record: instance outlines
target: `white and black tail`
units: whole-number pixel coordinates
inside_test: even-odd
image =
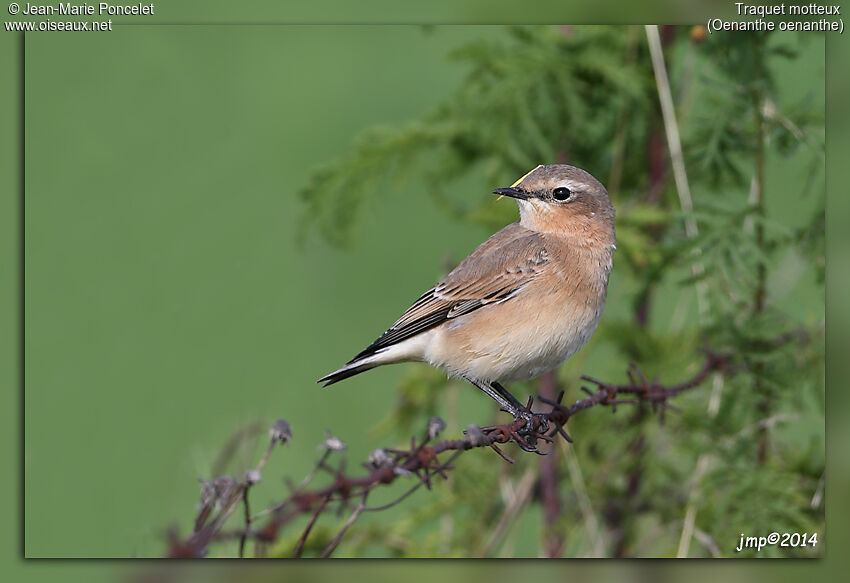
[[[324,383],[322,387],[326,387],[360,373],[371,369],[384,363],[370,363],[368,358],[363,359],[355,359],[339,369],[319,379],[317,383]]]
[[[405,349],[404,342],[392,346],[375,349],[372,345],[356,356],[343,367],[321,378],[316,382],[323,383],[325,387],[378,366],[411,360]]]
[[[426,331],[425,333],[401,340],[388,345],[383,342],[383,336],[356,356],[343,367],[321,378],[316,382],[323,383],[325,387],[360,373],[385,364],[423,360],[423,348],[428,342],[430,334]]]
[[[409,361],[423,360],[423,350],[431,335],[428,331],[442,323],[448,318],[457,302],[448,302],[436,299],[434,287],[418,299],[393,326],[386,331],[369,346],[358,354],[343,367],[317,380],[327,386],[381,365]],[[471,311],[469,309],[462,311],[456,311],[456,315]],[[437,304],[425,310],[422,308],[432,305],[436,300]],[[417,316],[413,317],[414,312]]]

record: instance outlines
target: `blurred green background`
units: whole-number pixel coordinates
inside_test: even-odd
[[[185,528],[194,511],[198,482],[228,436],[244,422],[289,418],[299,445],[266,471],[297,477],[306,472],[326,428],[338,433],[362,459],[374,444],[366,431],[389,411],[400,368],[387,368],[323,391],[314,380],[338,366],[392,322],[394,315],[438,277],[445,258],[460,258],[488,234],[446,220],[416,185],[374,212],[355,248],[341,253],[315,240],[298,247],[294,236],[302,208],[295,195],[315,164],[345,153],[355,132],[372,123],[398,121],[417,115],[456,88],[462,70],[444,58],[453,46],[500,31],[483,27],[294,26],[290,27],[130,27],[105,36],[33,37],[27,39],[26,360],[26,552],[28,556],[145,556],[163,553],[163,529],[178,521]],[[487,196],[487,184],[469,196]]]
[[[292,421],[298,445],[274,458],[267,475],[302,476],[315,456],[312,447],[329,427],[349,443],[353,460],[385,442],[366,431],[389,410],[403,366],[375,371],[323,392],[312,383],[316,377],[332,369],[380,332],[408,302],[489,233],[448,220],[425,196],[425,185],[408,184],[402,196],[385,197],[361,226],[353,248],[336,251],[313,236],[300,248],[294,241],[301,205],[294,195],[315,165],[345,154],[355,133],[371,124],[401,122],[425,112],[456,89],[464,69],[444,58],[453,47],[501,32],[486,27],[348,27],[140,28],[121,29],[107,37],[30,37],[27,42],[26,358],[26,552],[28,556],[148,556],[162,553],[162,530],[174,522],[186,529],[197,494],[196,476],[207,473],[219,447],[235,428],[259,418],[268,423],[280,415]],[[788,87],[809,87],[822,73],[822,41],[808,45],[803,64],[782,76]],[[462,423],[486,419],[489,404],[475,397],[464,400]],[[486,197],[489,184],[473,183],[461,196]],[[781,166],[774,166],[777,184],[784,182]],[[779,213],[795,217],[793,203]],[[798,303],[803,316],[810,304]]]

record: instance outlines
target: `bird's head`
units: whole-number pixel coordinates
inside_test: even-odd
[[[614,210],[605,187],[589,173],[579,168],[563,164],[550,165],[539,165],[509,187],[496,189],[492,193],[516,198],[520,212],[520,225],[534,231],[586,238],[591,237],[614,245]]]

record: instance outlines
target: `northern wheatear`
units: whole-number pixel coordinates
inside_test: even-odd
[[[605,187],[590,174],[570,165],[540,165],[507,188],[496,189],[492,193],[516,198],[521,220],[505,227],[486,240],[434,287],[427,291],[383,334],[342,368],[318,380],[326,386],[380,365],[410,361],[423,361],[471,382],[499,403],[500,407],[517,418],[531,415],[499,382],[531,379],[560,365],[581,348],[596,329],[604,306],[615,243],[614,210]]]

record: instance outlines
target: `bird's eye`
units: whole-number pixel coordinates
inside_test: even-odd
[[[569,199],[571,195],[570,189],[563,187],[558,187],[553,190],[553,195],[556,200],[561,201],[565,201]]]

